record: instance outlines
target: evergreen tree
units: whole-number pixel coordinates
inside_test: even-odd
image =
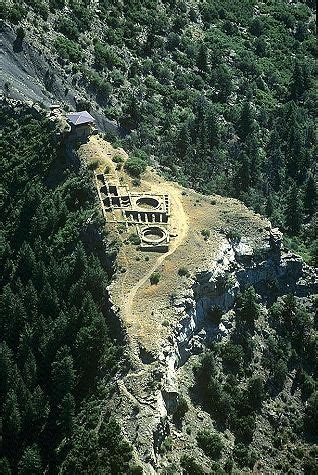
[[[314,213],[316,209],[317,197],[317,191],[316,182],[314,176],[310,174],[307,181],[305,189],[304,202],[304,206],[306,211],[310,216]]]
[[[51,392],[53,399],[54,403],[59,403],[67,393],[71,392],[74,386],[75,380],[75,373],[73,359],[70,350],[66,345],[58,350],[54,361],[51,366],[52,367],[51,374]]]
[[[247,100],[243,106],[241,112],[238,124],[238,133],[240,137],[243,141],[251,134],[254,129],[254,121],[252,109],[250,104]]]
[[[251,172],[252,174],[251,166],[249,158],[245,153],[241,153],[238,158],[237,170],[234,176],[234,184],[233,182],[234,188],[238,191],[247,191],[251,184]]]
[[[182,126],[179,132],[178,136],[176,140],[176,151],[177,155],[181,158],[184,158],[186,154],[191,142],[189,126],[188,122],[185,122]]]
[[[302,202],[298,188],[295,182],[293,182],[289,190],[287,197],[287,203],[285,215],[286,215],[286,226],[288,231],[292,234],[298,234],[301,228],[303,217],[303,207]]]
[[[33,443],[33,445],[26,448],[18,465],[18,475],[39,475],[43,474],[43,468],[41,459],[40,452],[37,445]]]
[[[203,43],[201,43],[199,47],[198,53],[197,55],[196,64],[199,70],[203,72],[207,71],[208,69],[208,53],[206,45]]]
[[[218,99],[222,102],[226,102],[228,99],[233,90],[233,86],[232,75],[228,67],[224,65],[221,65],[216,71],[215,75],[217,84],[219,91]]]
[[[72,433],[74,420],[75,408],[75,400],[71,393],[67,393],[63,398],[59,406],[59,414],[57,424],[60,428],[62,436],[67,436]]]
[[[19,439],[21,428],[21,417],[16,392],[12,389],[10,389],[7,395],[3,408],[3,446],[5,453],[9,455],[14,458],[16,450],[18,449],[19,443]]]
[[[237,314],[241,320],[246,322],[253,325],[255,319],[257,319],[260,315],[260,306],[257,302],[258,298],[256,293],[254,287],[250,286],[244,293],[239,296],[236,304]]]
[[[207,121],[207,125],[208,141],[210,148],[216,147],[219,143],[219,128],[216,114],[213,110],[209,110],[208,113]]]
[[[1,458],[0,459],[0,473],[3,475],[11,475],[12,472],[11,471],[10,464],[7,458],[5,457]]]

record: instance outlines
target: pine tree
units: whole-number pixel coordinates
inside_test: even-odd
[[[0,459],[0,471],[1,475],[11,475],[12,472],[11,471],[10,464],[7,458],[5,457],[1,458]]]
[[[177,138],[175,144],[176,153],[178,157],[183,158],[186,154],[191,142],[191,140],[189,126],[188,122],[185,122],[182,126],[177,136]]]
[[[3,408],[3,445],[5,453],[14,457],[16,451],[18,447],[20,431],[21,431],[21,417],[16,394],[14,390],[10,389],[7,395]]]
[[[67,393],[71,392],[73,388],[75,381],[75,373],[73,359],[69,348],[65,346],[58,350],[54,361],[51,366],[51,392],[54,403],[59,403]]]
[[[33,445],[26,448],[18,465],[18,475],[41,475],[43,472],[42,462],[41,459],[40,452],[37,445],[33,443]]]
[[[287,205],[285,213],[286,219],[286,226],[289,233],[294,234],[298,234],[301,228],[303,215],[303,208],[301,198],[297,186],[294,181],[289,190],[287,198]]]
[[[13,354],[11,350],[8,346],[6,342],[0,343],[0,407],[2,407],[2,403],[9,389],[12,378],[14,362],[13,361]]]
[[[255,319],[257,319],[260,315],[260,305],[257,303],[258,299],[254,287],[251,286],[241,294],[238,298],[236,306],[238,315],[241,320],[246,322],[253,325]]]
[[[208,70],[208,53],[207,48],[202,42],[199,48],[197,57],[196,62],[196,64],[199,70],[204,72]]]
[[[249,158],[246,154],[247,153],[241,153],[238,158],[238,164],[234,179],[234,183],[233,184],[237,192],[244,191],[242,192],[247,191],[251,184],[251,166]]]
[[[67,393],[63,398],[59,406],[59,416],[57,422],[57,424],[60,428],[62,436],[64,437],[68,435],[72,432],[73,428],[73,422],[75,411],[75,400],[71,393]]]
[[[216,79],[219,91],[218,99],[222,102],[226,102],[228,99],[233,90],[233,86],[232,75],[228,67],[224,65],[222,65],[217,69],[216,74]]]
[[[212,109],[208,111],[207,121],[207,125],[208,141],[210,148],[216,147],[219,143],[219,128],[218,124],[217,117],[214,111]]]
[[[317,189],[316,182],[314,176],[310,174],[307,181],[305,189],[304,202],[305,209],[306,211],[310,216],[315,212],[317,199]]]
[[[251,134],[254,128],[254,120],[252,110],[250,103],[246,101],[243,106],[241,112],[238,125],[238,133],[240,137],[243,141],[247,138],[249,134]]]
[[[296,100],[300,98],[304,94],[305,88],[305,83],[304,74],[302,66],[299,61],[296,61],[294,67],[292,78],[291,87],[291,97]]]

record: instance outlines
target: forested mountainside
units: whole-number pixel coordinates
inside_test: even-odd
[[[290,474],[295,473],[315,474],[318,469],[316,440],[318,432],[317,325],[317,300],[300,301],[291,295],[286,296],[275,303],[267,311],[259,304],[255,290],[251,287],[238,297],[235,307],[235,328],[229,339],[213,343],[194,367],[195,383],[190,392],[194,401],[202,406],[211,416],[214,422],[214,431],[202,429],[197,433],[197,443],[213,464],[214,473],[223,474],[240,471],[247,467],[261,472]],[[198,462],[189,456],[184,456],[182,462],[187,474],[204,473]],[[235,444],[229,452],[229,442],[234,434]]]
[[[107,382],[118,369],[122,348],[111,338],[114,330],[107,307],[106,286],[112,274],[113,251],[107,247],[100,222],[95,193],[90,174],[69,161],[58,138],[55,124],[47,119],[44,113],[40,114],[27,107],[12,107],[2,104],[0,121],[3,134],[0,140],[1,166],[1,231],[0,266],[1,270],[0,323],[0,401],[1,429],[0,474],[20,473],[24,474],[61,473],[129,473],[130,447],[122,439],[119,427],[100,406],[107,393]]]
[[[315,236],[315,207],[316,203],[314,118],[315,104],[314,81],[315,22],[313,1],[268,0],[263,2],[252,0],[178,1],[134,0],[121,2],[80,0],[38,0],[18,1],[2,2],[2,15],[17,31],[17,48],[28,42],[39,49],[52,65],[45,76],[45,87],[53,92],[57,73],[64,80],[66,100],[70,89],[78,88],[86,102],[96,105],[125,128],[128,134],[122,142],[130,152],[142,149],[155,157],[169,176],[186,185],[208,193],[214,192],[239,198],[258,212],[266,215],[286,232],[289,246],[301,253],[307,262],[316,263],[317,243]]]

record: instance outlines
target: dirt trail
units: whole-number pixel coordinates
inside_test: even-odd
[[[188,231],[188,219],[184,210],[181,200],[179,196],[181,192],[172,185],[164,184],[164,191],[169,193],[173,209],[173,214],[178,217],[178,235],[170,241],[170,247],[168,252],[160,256],[142,279],[139,280],[129,292],[122,310],[124,318],[128,321],[133,317],[133,306],[136,295],[139,289],[149,280],[151,275],[158,269],[165,259],[174,253],[184,240]],[[163,189],[162,185],[146,182],[150,187],[152,191],[162,193]]]

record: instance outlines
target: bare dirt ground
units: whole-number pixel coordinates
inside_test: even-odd
[[[129,242],[129,235],[136,232],[135,226],[130,226],[129,230],[122,229],[117,225],[106,223],[108,231],[112,233],[120,244],[117,260],[118,271],[110,288],[112,302],[120,309],[121,317],[127,329],[129,338],[134,347],[142,347],[155,356],[162,342],[168,335],[172,324],[176,323],[178,317],[172,304],[173,298],[184,293],[191,283],[188,277],[179,275],[178,271],[182,267],[186,268],[192,276],[201,271],[209,268],[228,233],[236,233],[248,237],[257,236],[257,240],[261,239],[265,226],[264,220],[250,211],[238,201],[220,196],[204,196],[192,190],[186,189],[159,176],[155,170],[148,167],[138,187],[123,169],[117,170],[112,158],[118,154],[127,159],[127,154],[121,149],[115,149],[99,136],[92,136],[88,144],[81,146],[82,157],[86,160],[98,162],[98,171],[103,170],[105,166],[109,167],[112,177],[121,183],[125,183],[136,192],[150,192],[169,195],[171,204],[171,222],[170,231],[173,236],[170,241],[168,252],[160,254],[153,252],[143,252],[136,246]],[[160,282],[156,285],[151,285],[150,276],[155,272],[160,273]],[[205,238],[202,231],[208,231],[209,236]]]

